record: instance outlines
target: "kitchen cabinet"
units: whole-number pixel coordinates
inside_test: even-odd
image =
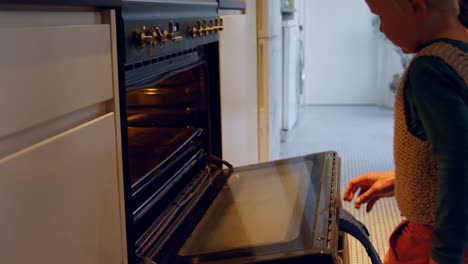
[[[0,209],[2,213],[0,229],[0,258],[2,263],[58,263],[57,260],[67,260],[66,263],[121,263],[122,259],[120,226],[118,201],[118,172],[114,112],[64,132],[0,160]]]
[[[62,263],[84,263],[91,264],[127,262],[125,225],[123,201],[123,186],[118,86],[115,12],[111,10],[98,10],[93,8],[18,6],[4,6],[0,5],[0,34],[5,37],[0,45],[0,123],[0,212],[0,263],[33,263],[37,264]]]
[[[0,104],[3,108],[0,112],[0,123],[9,125],[0,126],[0,137],[16,132],[24,128],[28,128],[43,122],[97,103],[113,98],[110,34],[109,25],[103,24],[99,25],[50,26],[36,27],[12,27],[0,28],[0,35],[10,37],[5,41],[0,42],[0,75],[1,91]],[[37,44],[31,46],[32,41]]]

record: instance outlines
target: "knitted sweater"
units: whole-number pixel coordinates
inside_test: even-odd
[[[465,83],[460,85],[462,90],[468,82],[468,62],[466,53],[447,43],[439,42],[428,46],[419,52],[413,60],[408,70],[405,74],[397,93],[395,107],[395,135],[394,150],[396,169],[396,196],[399,207],[403,215],[416,223],[434,225],[437,206],[441,202],[438,198],[439,189],[441,185],[437,183],[439,179],[436,160],[434,156],[434,150],[431,144],[431,138],[424,138],[426,135],[415,134],[413,126],[414,113],[406,109],[405,94],[407,99],[407,94],[409,74],[415,61],[422,60],[433,61],[424,58],[431,57],[441,59],[453,70],[455,77],[458,74]],[[427,120],[426,118],[425,123],[429,122],[441,124],[440,120]],[[425,79],[431,79],[432,76],[423,75]],[[428,111],[440,111],[435,109],[431,109]],[[413,98],[414,101],[422,100]],[[431,130],[426,132],[430,134]],[[460,233],[465,230],[459,230]]]

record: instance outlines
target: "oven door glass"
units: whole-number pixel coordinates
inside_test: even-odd
[[[316,218],[316,212],[321,190],[321,183],[324,167],[324,155],[310,155],[308,156],[244,167],[235,169],[203,217],[179,252],[179,256],[205,261],[262,256],[300,250],[312,249]]]

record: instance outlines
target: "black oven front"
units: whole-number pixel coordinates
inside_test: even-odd
[[[162,0],[130,1],[123,1],[122,13],[125,42],[124,91],[120,93],[121,104],[125,201],[129,263],[177,264],[182,263],[277,263],[342,263],[344,241],[338,230],[339,192],[339,156],[334,152],[323,152],[301,157],[237,168],[222,160],[218,38],[224,27],[223,21],[218,15],[218,3],[214,0]]]
[[[216,1],[177,1],[159,1],[123,1],[122,13],[125,43],[125,93],[121,94],[124,105],[121,107],[124,145],[124,163],[127,230],[129,263],[153,262],[169,254],[167,246],[189,212],[199,198],[212,183],[213,177],[222,171],[216,160],[221,159],[221,134],[219,77],[218,36],[223,29],[223,21],[218,16],[218,5]]]

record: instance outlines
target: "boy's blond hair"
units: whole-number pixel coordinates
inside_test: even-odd
[[[450,16],[457,16],[464,26],[467,27],[468,21],[468,0],[425,0],[430,9]],[[399,7],[399,9],[405,11],[410,7],[408,0],[393,0],[392,2],[396,3]]]
[[[463,27],[468,27],[468,0],[426,0],[430,8],[432,8],[446,14],[450,16],[454,16],[454,15],[458,16],[459,21],[465,26]]]
[[[458,16],[459,21],[464,25],[464,27],[468,28],[468,0],[425,0],[428,5],[431,9],[443,14],[443,15],[454,16]],[[377,2],[384,5],[393,5],[397,7],[400,11],[405,12],[410,11],[410,5],[408,0],[365,0],[368,2]]]

